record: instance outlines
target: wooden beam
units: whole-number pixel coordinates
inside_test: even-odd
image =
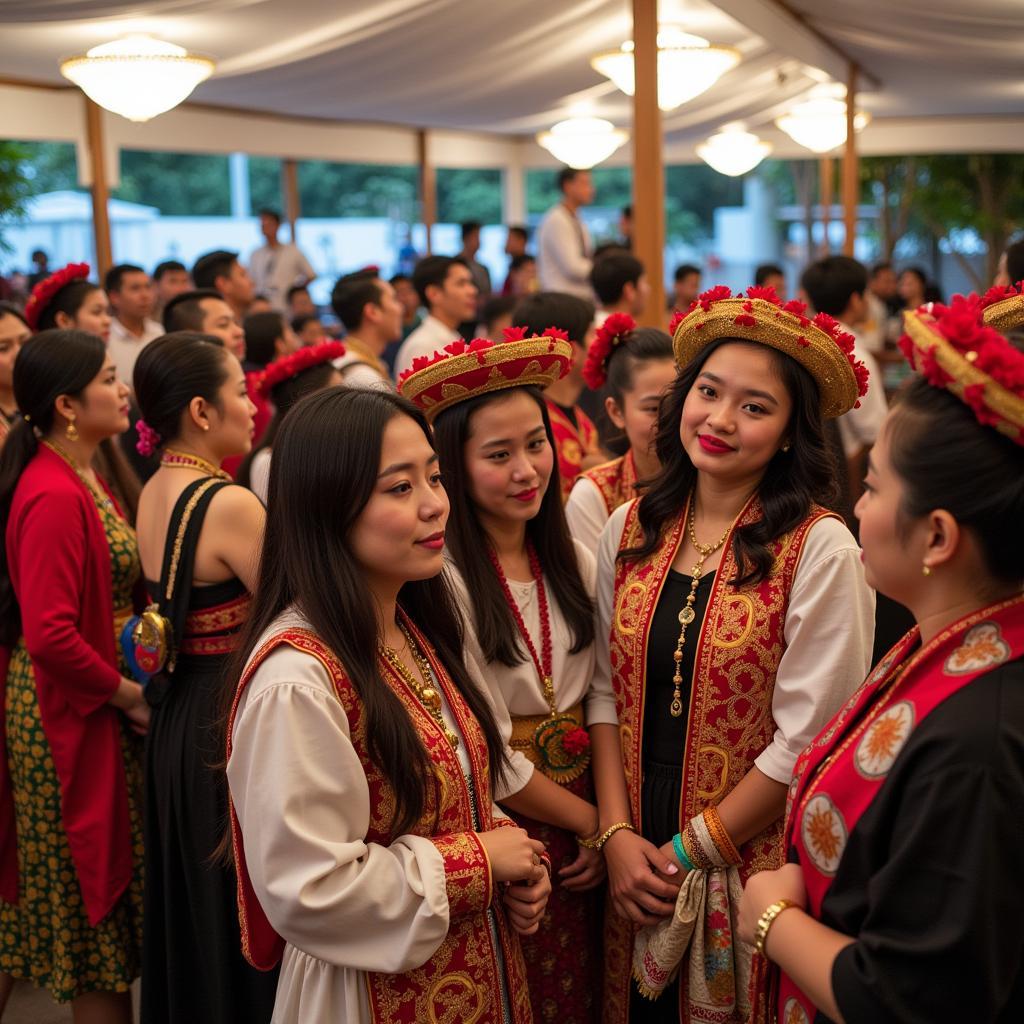
[[[298,165],[296,160],[288,158],[282,161],[282,186],[284,201],[285,217],[288,223],[292,243],[296,242],[297,221],[301,215],[301,203],[298,182]]]
[[[856,135],[854,127],[858,77],[858,66],[851,62],[848,72],[846,107],[847,134],[842,167],[842,194],[844,210],[845,236],[843,251],[845,255],[853,257],[857,223],[857,210],[859,187],[859,172]]]
[[[823,240],[820,250],[820,256],[827,256],[831,254],[831,246],[829,235],[832,207],[834,200],[834,162],[832,156],[824,155],[820,158],[819,171],[819,186],[822,209]]]
[[[665,184],[661,112],[658,106],[657,63],[658,0],[632,0],[635,79],[633,130],[633,246],[636,257],[643,263],[650,290],[646,309],[640,319],[643,325],[664,328],[666,303],[664,285],[665,211]]]
[[[101,280],[113,264],[108,204],[109,200],[109,191],[104,143],[103,112],[97,104],[83,94],[86,112],[86,128],[90,163],[93,224],[97,276]]]
[[[432,229],[437,219],[436,171],[429,159],[427,130],[420,128],[417,132],[417,153],[419,176],[419,192],[421,204],[421,213],[426,235],[426,255],[432,255]]]

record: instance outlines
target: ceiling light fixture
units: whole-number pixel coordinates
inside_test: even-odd
[[[804,100],[798,103],[785,114],[776,119],[775,124],[800,145],[816,153],[827,153],[844,144],[847,137],[847,114],[844,88],[839,86],[842,95],[836,95],[836,87],[820,92],[816,89]],[[859,133],[870,121],[870,115],[862,111],[856,111],[854,119],[854,131]]]
[[[537,142],[562,163],[577,169],[588,169],[607,159],[629,139],[629,134],[624,130],[615,128],[612,123],[604,119],[588,117],[577,117],[558,122],[550,130],[537,135]]]
[[[189,53],[182,47],[142,34],[134,34],[90,48],[86,54],[64,59],[60,65],[61,74],[77,85],[98,105],[132,121],[143,122],[171,109],[186,99],[198,85],[212,74],[215,66],[210,58]]]
[[[727,176],[740,176],[752,170],[772,151],[772,146],[755,135],[738,127],[727,126],[696,147],[697,155],[716,171]]]

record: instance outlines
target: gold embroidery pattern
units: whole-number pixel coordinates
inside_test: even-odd
[[[205,634],[239,628],[248,620],[252,600],[251,595],[246,594],[234,600],[208,609],[191,612],[187,615],[184,628],[186,635]]]
[[[631,449],[624,456],[595,467],[580,474],[595,485],[603,498],[609,516],[619,507],[636,496],[636,484],[637,474]]]
[[[432,841],[445,861],[446,886],[451,916],[485,910],[491,901],[492,890],[489,861],[475,832],[469,831],[450,835],[433,837]]]

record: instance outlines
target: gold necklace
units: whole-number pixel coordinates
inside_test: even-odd
[[[691,587],[685,604],[678,614],[681,629],[673,656],[674,664],[674,674],[672,678],[674,690],[669,710],[672,717],[680,717],[683,713],[683,705],[681,699],[682,678],[681,673],[682,651],[685,644],[687,628],[695,620],[694,604],[698,586],[706,559],[719,550],[724,544],[733,526],[728,527],[719,540],[714,545],[702,545],[696,539],[694,523],[695,517],[695,502],[692,502],[687,521],[688,536],[694,549],[698,552],[699,558],[691,573]]]
[[[229,481],[233,480],[229,474],[202,457],[168,448],[165,448],[160,461],[161,467],[176,468],[188,468],[202,473],[206,475]]]
[[[58,442],[47,439],[41,442],[61,458],[73,471],[94,498],[101,510],[115,517],[117,515],[115,507],[110,497],[91,483],[67,451]]]
[[[443,716],[441,694],[433,684],[429,663],[404,625],[399,624],[413,658],[422,677],[422,681],[416,679],[401,660],[395,650],[385,645],[380,644],[380,650],[387,661],[413,691],[423,706],[439,726],[453,750],[459,747],[459,737],[448,726]]]

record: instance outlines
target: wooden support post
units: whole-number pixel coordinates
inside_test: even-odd
[[[418,129],[417,134],[417,146],[419,177],[419,190],[421,205],[421,213],[426,235],[426,255],[432,255],[432,230],[437,218],[436,172],[429,159],[428,148],[428,135],[426,129]]]
[[[859,171],[856,138],[854,127],[858,69],[852,62],[849,67],[846,102],[847,135],[843,159],[842,176],[842,193],[844,210],[845,236],[843,252],[848,256],[853,256],[857,224],[857,209],[859,194]]]
[[[646,308],[640,319],[642,325],[664,328],[666,307],[664,277],[665,219],[665,183],[661,113],[658,103],[657,44],[658,22],[658,0],[632,0],[635,77],[633,132],[633,252],[643,264],[650,290]]]
[[[298,170],[297,161],[291,158],[282,160],[282,186],[284,198],[285,217],[289,225],[291,242],[296,244],[297,221],[301,215],[301,203],[298,182]]]
[[[86,126],[90,163],[92,210],[96,266],[95,275],[101,281],[113,264],[109,212],[109,189],[106,165],[103,113],[100,107],[87,96],[83,96],[86,109]]]
[[[831,254],[831,245],[829,236],[832,206],[834,201],[834,162],[832,156],[824,155],[820,158],[819,179],[819,197],[822,207],[822,217],[823,239],[819,252],[821,256],[827,256]]]

